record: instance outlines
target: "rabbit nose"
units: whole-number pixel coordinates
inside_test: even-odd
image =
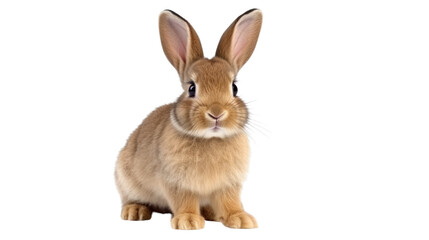
[[[214,104],[208,109],[207,114],[207,116],[212,119],[217,120],[218,120],[223,117],[224,117],[226,112],[225,111],[220,105],[221,104]]]
[[[215,120],[218,120],[220,118],[225,114],[223,113],[219,115],[215,116],[210,113],[208,113],[209,117],[210,117]]]

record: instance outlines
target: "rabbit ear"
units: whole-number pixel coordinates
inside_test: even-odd
[[[241,67],[245,64],[252,54],[256,45],[260,31],[262,23],[262,12],[257,9],[251,9],[240,16],[234,21],[224,33],[221,38],[216,52],[216,56],[222,58],[226,60],[233,65],[237,72]]]
[[[166,56],[170,62],[177,70],[182,78],[186,66],[196,60],[204,57],[202,47],[198,36],[190,24],[183,18],[171,10],[165,10],[160,14],[159,21],[159,27],[162,46]]]

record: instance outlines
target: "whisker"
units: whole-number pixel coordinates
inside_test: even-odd
[[[247,124],[246,126],[246,130],[247,130],[251,133],[257,133],[262,135],[267,138],[269,138],[269,135],[268,135],[262,131],[258,128],[250,124]],[[248,136],[251,136],[251,134],[248,134]]]
[[[248,102],[242,101],[247,105],[248,105],[257,101],[258,100],[253,100],[249,101],[246,101]]]
[[[256,141],[252,136],[251,134],[247,133],[245,134],[247,135],[249,139],[251,139],[252,142],[256,143]],[[252,131],[249,129],[247,129],[247,127],[246,128],[245,126],[246,130]]]
[[[260,128],[266,132],[269,133],[271,133],[271,131],[263,126],[263,123],[262,123],[258,121],[253,118],[249,117],[248,120],[250,122],[259,128]]]

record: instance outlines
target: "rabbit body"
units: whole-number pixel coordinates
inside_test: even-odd
[[[207,203],[207,200],[213,192],[231,187],[238,186],[243,182],[248,168],[248,161],[249,151],[246,133],[235,135],[226,139],[212,138],[208,139],[191,137],[180,133],[174,128],[170,121],[170,113],[174,103],[160,107],[151,113],[130,137],[127,144],[121,152],[117,163],[116,180],[121,193],[123,203],[146,203],[164,209],[169,209],[165,188],[177,188],[197,194],[201,204]]]

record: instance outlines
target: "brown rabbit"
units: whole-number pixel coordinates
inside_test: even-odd
[[[173,213],[171,225],[176,229],[200,229],[204,227],[205,219],[210,220],[221,221],[225,226],[233,228],[256,228],[257,224],[254,218],[243,210],[240,198],[240,192],[248,167],[249,152],[248,139],[244,130],[248,117],[248,112],[245,104],[237,95],[237,88],[235,78],[239,70],[251,56],[257,42],[262,22],[261,10],[252,9],[239,16],[225,32],[221,38],[214,58],[208,59],[204,58],[200,40],[193,28],[187,21],[172,11],[168,10],[162,12],[159,18],[160,35],[163,49],[169,61],[178,71],[184,91],[175,103],[162,106],[153,111],[133,133],[120,153],[116,166],[115,174],[116,184],[122,200],[122,218],[126,220],[146,220],[151,218],[152,211]]]

